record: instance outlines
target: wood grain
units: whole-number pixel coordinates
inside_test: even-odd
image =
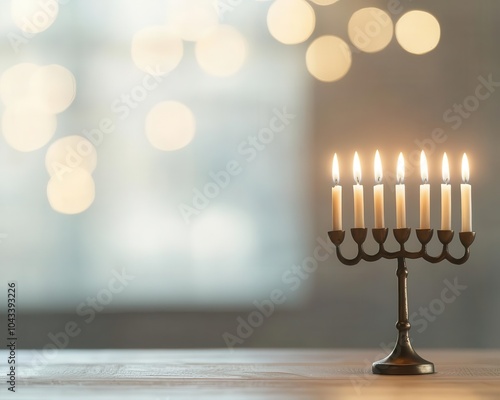
[[[22,350],[18,353],[18,377],[16,394],[8,393],[3,378],[0,393],[0,399],[154,399],[158,400],[179,399],[361,399],[500,399],[500,350],[439,350],[419,351],[422,356],[434,362],[438,371],[435,375],[417,376],[380,376],[371,374],[369,365],[383,355],[381,351],[365,350],[208,350],[61,350],[44,359],[40,351]],[[3,361],[0,371],[3,377],[7,370]],[[6,360],[6,351],[1,351],[0,360]]]

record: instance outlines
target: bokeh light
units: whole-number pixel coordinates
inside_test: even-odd
[[[308,39],[314,30],[316,18],[314,10],[311,5],[304,0],[276,0],[269,8],[267,16],[267,23],[269,31],[274,38],[280,42],[286,44],[296,44],[301,43]]]
[[[435,48],[438,44],[440,39],[440,26],[438,20],[431,14],[427,12],[418,10],[408,12],[401,17],[396,24],[395,32],[397,41],[403,49],[413,54],[421,55],[429,52]]]
[[[152,145],[158,149],[165,151],[171,151],[180,149],[190,143],[194,136],[196,125],[194,115],[188,107],[181,103],[173,101],[168,101],[157,104],[147,115],[145,128],[147,138]]]
[[[349,70],[352,62],[352,54],[347,44],[341,39],[335,36],[321,36],[313,41],[310,45],[306,53],[306,63],[308,71],[318,80],[326,82],[332,82],[342,78]]]
[[[97,153],[95,148],[92,143],[83,136],[75,135],[71,135],[59,139],[50,145],[47,151],[45,159],[45,165],[50,176],[58,175],[60,177],[64,176],[71,170],[75,168],[81,168],[91,174],[95,169],[97,164]]]
[[[6,70],[2,75],[0,79],[0,97],[3,103],[7,106],[23,103],[25,104],[31,101],[30,97],[32,93],[31,88],[31,78],[40,67],[38,65],[30,63],[21,63],[13,66]]]
[[[88,209],[95,199],[95,183],[90,173],[81,168],[76,168],[70,173],[64,175],[63,177],[53,176],[50,180],[47,186],[47,195],[50,206],[56,211],[65,214],[78,214]]]
[[[368,7],[356,11],[351,17],[348,24],[348,34],[351,41],[357,48],[365,52],[370,53],[377,52],[385,48],[391,42],[393,35],[393,24],[390,16],[382,10],[374,7]]]
[[[219,76],[228,76],[237,72],[243,66],[247,53],[247,46],[244,37],[233,27],[226,25],[220,25],[197,42],[195,50],[196,58],[201,68],[210,75]]]
[[[47,144],[54,135],[57,125],[57,120],[55,115],[46,112],[37,107],[21,104],[23,105],[15,105],[7,107],[2,118],[2,131],[6,141],[13,148],[19,151],[26,152],[37,150]]]
[[[177,35],[184,40],[189,41],[197,41],[217,26],[219,22],[219,17],[213,0],[172,0],[168,3],[167,18],[167,26]]]
[[[15,24],[23,31],[29,33],[38,33],[43,31],[50,27],[56,19],[59,11],[59,6],[58,1],[22,0],[11,0],[11,16]]]
[[[76,82],[75,78],[71,72],[61,65],[54,64],[38,68],[31,77],[31,90],[33,94],[34,100],[38,106],[46,112],[55,114],[60,113],[70,106],[76,95]]]
[[[310,0],[314,3],[319,5],[324,6],[330,5],[335,3],[339,0]]]
[[[134,63],[141,70],[155,76],[166,74],[176,68],[183,56],[183,44],[181,39],[175,35],[166,26],[152,26],[143,29],[137,32],[132,39],[131,52],[131,56]]]

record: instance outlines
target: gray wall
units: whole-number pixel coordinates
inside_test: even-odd
[[[498,127],[500,123],[500,90],[496,87],[488,99],[481,101],[478,108],[456,125],[445,120],[444,113],[474,94],[482,76],[500,83],[500,1],[429,1],[401,2],[405,9],[420,8],[432,12],[441,23],[441,40],[436,50],[424,56],[414,56],[402,50],[394,40],[383,52],[372,54],[353,54],[353,67],[344,79],[328,85],[307,77],[312,92],[307,110],[309,145],[303,150],[311,156],[310,179],[301,178],[296,184],[311,193],[311,200],[303,214],[312,216],[312,234],[305,241],[305,255],[313,254],[317,236],[325,237],[330,227],[330,165],[333,152],[339,153],[344,189],[344,225],[347,229],[352,223],[351,162],[354,151],[359,151],[364,172],[366,219],[370,227],[372,219],[371,166],[375,150],[380,149],[386,173],[394,170],[399,150],[408,155],[420,151],[419,142],[427,145],[432,188],[432,219],[434,228],[439,226],[440,155],[446,150],[452,163],[454,228],[459,231],[459,166],[462,153],[466,151],[469,156],[473,189],[473,226],[477,236],[469,263],[458,267],[445,262],[433,266],[418,260],[408,262],[409,271],[410,311],[414,325],[412,332],[414,343],[419,347],[500,347],[500,289],[500,270],[495,259],[500,239],[498,232],[500,184],[497,174],[500,168]],[[396,299],[395,261],[362,263],[354,267],[343,266],[332,255],[308,278],[309,288],[292,306],[277,307],[275,313],[237,346],[318,347],[383,347],[395,339]],[[223,307],[204,312],[192,308],[163,313],[161,307],[100,313],[91,324],[83,325],[83,333],[71,341],[68,347],[224,347],[224,332],[235,334],[241,317],[246,320],[254,308],[249,307],[228,311]],[[21,311],[19,320],[22,336],[20,344],[25,347],[41,347],[50,341],[46,334],[61,332],[66,322],[76,319],[74,313],[49,312],[33,313]],[[344,36],[348,17],[357,9],[368,5],[366,1],[342,0],[333,7],[318,8],[318,24],[315,35],[331,33]],[[407,192],[408,224],[414,228],[418,223],[418,196],[419,174],[415,171],[406,178]],[[386,181],[386,224],[394,227],[394,195]],[[457,297],[445,304],[442,300],[443,289],[456,282],[460,285]],[[446,138],[443,142],[429,144],[434,129],[442,129]],[[303,45],[292,48],[277,45],[286,57],[287,52],[306,52]],[[386,8],[387,1],[370,1],[369,5]],[[452,250],[460,253],[461,247],[454,242]],[[346,244],[346,252],[353,251],[352,245]]]

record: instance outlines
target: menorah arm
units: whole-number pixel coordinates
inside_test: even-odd
[[[452,256],[448,251],[446,254],[446,260],[454,264],[459,265],[465,263],[469,259],[470,253],[470,247],[475,239],[475,232],[460,232],[459,237],[461,242],[464,247],[464,255],[460,258],[456,258]]]
[[[367,228],[351,228],[351,234],[357,246],[357,255],[353,258],[347,258],[343,256],[340,247],[345,237],[345,231],[340,231],[340,230],[328,232],[330,239],[336,247],[336,253],[339,261],[346,265],[356,265],[362,260],[370,262],[379,260],[383,255],[385,251],[381,242],[379,245],[379,251],[374,254],[369,254],[364,251],[363,246],[367,236]]]
[[[383,249],[382,257],[389,259],[405,258],[414,259],[420,258],[422,255],[422,251],[426,248],[423,244],[421,250],[417,252],[412,252],[405,249],[405,244],[409,238],[411,233],[411,229],[407,228],[401,228],[397,229],[393,229],[393,233],[396,240],[400,246],[400,250],[391,252]],[[381,244],[381,242],[375,238],[377,242],[378,242],[382,245],[385,240],[385,238]]]
[[[340,262],[346,265],[355,265],[362,260],[370,262],[376,261],[382,258],[389,259],[405,258],[414,259],[420,258],[425,247],[423,244],[422,250],[418,252],[410,252],[405,249],[404,244],[408,239],[411,231],[409,228],[395,229],[394,234],[396,239],[400,245],[400,250],[396,251],[387,251],[384,246],[388,233],[388,228],[378,228],[372,229],[373,236],[379,247],[378,251],[373,254],[367,253],[363,248],[363,243],[366,241],[368,228],[351,228],[351,234],[353,239],[357,245],[357,255],[353,258],[346,258],[341,252],[340,247],[345,238],[345,231],[341,230],[333,231],[328,232],[329,238],[336,247],[336,254]]]
[[[446,255],[446,260],[452,263],[453,264],[459,265],[464,263],[469,259],[470,253],[470,249],[468,248],[466,248],[464,252],[464,255],[460,258],[456,258],[452,256],[448,251]]]
[[[341,254],[340,246],[344,240],[345,236],[345,231],[341,230],[337,230],[333,231],[329,231],[328,234],[331,241],[336,247],[336,254],[339,261],[346,265],[354,265],[358,263],[362,260],[360,249],[361,245],[358,245],[358,252],[357,256],[351,259],[346,258]]]
[[[422,250],[418,252],[414,252],[408,251],[404,248],[400,249],[401,250],[391,252],[384,249],[381,255],[381,257],[385,258],[386,259],[396,259],[400,258],[415,259],[422,257],[422,252],[424,248],[422,246]]]
[[[453,231],[445,230],[438,230],[438,237],[443,246],[440,256],[431,256],[425,250],[422,256],[427,262],[433,263],[438,263],[444,260],[446,260],[455,265],[460,265],[464,263],[469,259],[470,253],[470,247],[474,241],[475,237],[475,232],[459,232],[460,241],[464,247],[464,255],[459,258],[452,256],[449,250],[449,244],[452,240],[454,235]]]
[[[341,251],[339,246],[337,246],[336,249],[336,253],[339,260],[341,262],[346,265],[352,266],[358,264],[363,258],[363,251],[361,247],[362,246],[358,246],[358,252],[356,256],[356,257],[349,259],[345,257],[341,254]]]
[[[386,251],[383,246],[384,245],[379,245],[379,249],[377,253],[373,254],[369,254],[364,251],[363,252],[363,260],[370,262],[373,262],[383,258]]]
[[[447,259],[447,255],[449,255],[448,250],[448,246],[444,244],[443,249],[439,255],[440,256],[434,256],[430,255],[425,251],[422,256],[423,259],[431,263],[438,263],[446,259]]]
[[[376,261],[382,258],[389,259],[396,259],[400,258],[411,259],[417,259],[422,258],[431,263],[438,263],[445,260],[457,265],[465,263],[468,259],[470,255],[470,247],[474,241],[475,237],[475,232],[459,232],[460,240],[465,249],[463,257],[457,258],[452,256],[449,251],[449,245],[453,239],[455,233],[451,230],[437,230],[439,240],[443,246],[439,255],[434,256],[427,253],[427,245],[433,237],[433,229],[417,229],[416,233],[421,246],[420,251],[407,251],[405,245],[412,231],[408,228],[393,229],[394,236],[401,248],[396,251],[387,251],[384,246],[388,232],[388,228],[380,228],[372,229],[373,236],[379,247],[378,251],[374,254],[369,254],[364,251],[363,245],[367,237],[367,228],[351,228],[351,234],[357,246],[357,255],[352,258],[343,257],[340,247],[345,238],[345,231],[341,230],[328,232],[331,241],[336,247],[336,253],[339,261],[346,265],[356,265],[362,260],[370,262]]]

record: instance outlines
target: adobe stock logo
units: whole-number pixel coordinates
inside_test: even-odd
[[[49,332],[47,336],[49,341],[41,350],[34,350],[34,355],[31,361],[31,366],[35,368],[44,366],[57,357],[59,350],[66,348],[72,341],[84,331],[84,327],[94,321],[97,314],[105,310],[106,307],[111,304],[115,297],[123,292],[136,277],[136,276],[129,273],[124,269],[120,271],[113,269],[106,286],[102,288],[92,297],[88,297],[77,306],[75,312],[82,320],[71,320],[66,322],[61,330],[55,333]]]
[[[201,212],[209,206],[213,200],[229,187],[230,183],[239,175],[244,171],[245,164],[235,159],[231,159],[225,164],[225,168],[221,170],[209,172],[210,180],[201,186],[192,189],[194,195],[190,204],[180,203],[178,208],[186,224],[190,223],[192,218],[201,214]],[[283,133],[286,129],[297,116],[289,112],[285,106],[280,109],[276,108],[272,110],[273,116],[271,117],[267,126],[261,129],[255,135],[249,135],[246,139],[239,143],[236,149],[239,156],[249,165],[258,158],[259,154],[265,150],[275,139],[279,133]]]
[[[457,277],[455,277],[452,283],[447,278],[443,282],[445,286],[442,290],[439,297],[437,297],[430,301],[427,307],[420,306],[418,312],[414,312],[408,317],[411,324],[418,333],[422,333],[427,329],[428,325],[436,320],[438,316],[444,312],[447,306],[453,303],[468,287],[459,283]]]
[[[316,237],[317,244],[314,248],[311,255],[304,258],[301,263],[294,264],[283,272],[281,276],[281,284],[270,292],[267,298],[253,302],[254,310],[250,311],[245,317],[239,315],[236,320],[236,328],[231,332],[226,331],[222,334],[222,338],[225,343],[227,348],[231,350],[238,345],[243,345],[247,339],[251,337],[256,330],[272,317],[279,305],[286,303],[291,293],[298,290],[302,285],[306,281],[316,272],[320,264],[327,261],[335,251],[335,247],[332,242],[321,237]]]
[[[12,49],[15,53],[19,53],[22,47],[26,45],[36,36],[49,28],[53,24],[57,17],[59,12],[59,6],[68,4],[71,0],[45,0],[17,1],[11,0],[10,9],[11,16],[15,24],[20,28],[21,32],[19,33],[11,31],[7,33],[6,37]]]
[[[443,116],[443,120],[447,123],[451,124],[451,129],[456,130],[460,128],[464,120],[468,119],[475,112],[479,109],[481,103],[489,98],[496,90],[496,88],[500,87],[500,81],[494,81],[491,72],[486,79],[481,75],[476,78],[480,82],[476,87],[473,94],[466,96],[460,103],[456,103],[444,112]]]

